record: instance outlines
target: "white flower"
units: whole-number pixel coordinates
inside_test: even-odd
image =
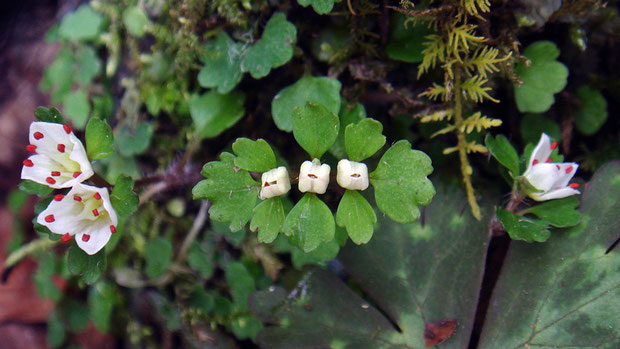
[[[576,183],[568,184],[580,166],[576,163],[552,163],[550,156],[552,152],[557,146],[557,142],[550,143],[549,135],[543,133],[538,144],[531,154],[526,172],[523,175],[530,185],[539,191],[528,193],[531,198],[537,201],[542,201],[567,197],[581,193],[576,189],[580,185]]]
[[[83,145],[67,125],[44,122],[33,122],[30,126],[29,136],[30,144],[25,148],[34,154],[24,161],[20,178],[31,180],[57,189],[70,187],[87,179],[94,174]]]
[[[263,200],[277,196],[285,194],[291,189],[290,181],[287,169],[283,166],[270,170],[262,174],[261,181],[262,182],[261,189],[259,196],[261,200]]]
[[[321,165],[319,159],[315,159],[312,161],[306,161],[301,165],[300,169],[299,182],[298,187],[301,192],[312,192],[320,194],[325,194],[329,182],[330,166],[326,164]]]
[[[66,242],[74,236],[79,247],[89,255],[93,255],[102,249],[109,240],[111,235],[116,232],[116,226],[118,222],[116,213],[112,206],[107,189],[76,183],[66,195],[57,194],[46,209],[38,215],[37,222],[49,228],[51,232],[62,235],[61,241]]]
[[[352,190],[363,190],[367,189],[369,185],[368,172],[366,164],[358,162],[350,161],[346,159],[343,159],[339,161],[337,168],[337,182],[341,187]]]

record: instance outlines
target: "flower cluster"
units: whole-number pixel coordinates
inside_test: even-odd
[[[43,184],[55,189],[71,188],[67,194],[56,194],[47,208],[37,216],[37,223],[45,226],[53,233],[62,235],[61,241],[67,242],[75,235],[78,246],[88,254],[93,255],[102,249],[116,230],[118,222],[116,213],[112,206],[107,189],[86,185],[82,183],[94,174],[83,144],[73,133],[69,126],[55,123],[41,122],[33,122],[30,127],[29,135],[30,144],[25,148],[34,155],[23,161],[21,178]]]
[[[298,187],[300,192],[311,192],[319,194],[325,193],[330,180],[330,173],[331,167],[327,164],[321,164],[319,160],[315,159],[314,161],[304,161],[300,167],[300,171]],[[351,161],[344,159],[339,161],[337,169],[337,181],[340,186],[346,189],[353,190],[364,190],[368,188],[369,182],[367,166],[363,163]],[[260,199],[262,200],[286,194],[291,188],[289,176],[285,167],[281,166],[280,167],[270,170],[262,174],[261,181],[261,190],[259,194]]]
[[[527,181],[535,190],[528,192],[528,196],[537,201],[543,201],[567,197],[573,195],[580,194],[578,183],[569,183],[579,167],[578,163],[552,163],[551,154],[557,146],[557,142],[551,143],[549,136],[543,133],[539,142],[533,151],[529,160],[527,169],[523,176]]]

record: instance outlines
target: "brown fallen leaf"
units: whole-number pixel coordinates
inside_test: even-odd
[[[452,335],[456,328],[457,322],[453,319],[445,319],[440,321],[431,323],[426,323],[424,331],[425,347],[429,347],[438,345],[442,343],[448,339]]]

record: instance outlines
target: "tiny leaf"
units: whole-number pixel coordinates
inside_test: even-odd
[[[125,156],[129,156],[141,154],[149,147],[154,131],[154,125],[149,122],[140,122],[135,129],[127,125],[123,125],[117,128],[117,134],[116,132],[115,142],[120,154]]]
[[[234,232],[241,230],[250,219],[251,219],[260,188],[260,184],[253,180],[248,171],[239,169],[234,164],[234,155],[225,152],[220,155],[220,161],[214,161],[206,163],[203,168],[201,174],[208,179],[200,181],[193,189],[192,192],[195,199],[209,199],[213,204],[209,211],[211,219],[221,222],[230,222],[230,230]]]
[[[345,130],[345,147],[350,160],[359,162],[375,154],[386,143],[386,137],[382,135],[383,128],[381,123],[371,118],[366,118],[354,124],[348,125]]]
[[[63,107],[65,116],[71,120],[77,129],[83,129],[90,113],[90,106],[86,92],[82,90],[76,90],[78,91],[73,91],[65,95],[63,99]]]
[[[242,169],[255,172],[265,172],[276,167],[277,165],[275,156],[273,151],[269,144],[265,140],[261,139],[254,141],[247,138],[238,138],[232,145],[233,152],[238,156],[233,159],[236,166]]]
[[[348,234],[352,241],[357,244],[365,244],[371,239],[377,219],[374,211],[368,202],[358,191],[346,190],[339,204],[336,216],[336,223],[340,226],[346,228]]]
[[[607,107],[607,103],[601,92],[589,86],[583,86],[578,89],[577,94],[581,103],[581,105],[573,115],[577,129],[582,133],[586,135],[593,135],[601,128],[606,121],[608,116]]]
[[[489,134],[488,133],[485,139],[485,144],[489,151],[498,162],[510,171],[512,178],[519,176],[519,157],[516,150],[505,136],[501,134],[495,137]]]
[[[339,120],[337,115],[331,112],[322,105],[309,103],[304,106],[296,108],[293,112],[293,132],[296,140],[305,151],[309,154],[311,158],[320,158],[334,143],[338,135],[339,127]]]
[[[390,38],[385,49],[388,56],[392,59],[412,63],[416,63],[421,62],[424,56],[422,53],[425,47],[424,43],[426,36],[434,32],[426,22],[421,22],[409,23],[406,21],[408,17],[397,12],[390,22]]]
[[[95,326],[98,329],[103,332],[108,332],[110,329],[110,321],[114,307],[118,300],[117,292],[112,283],[103,280],[98,282],[89,289],[88,299],[88,303],[90,311],[90,316]]]
[[[297,203],[289,213],[284,222],[283,231],[286,235],[291,237],[291,241],[297,246],[307,253],[315,249],[323,243],[329,242],[334,238],[335,230],[335,224],[333,214],[326,204],[313,193],[306,193]]]
[[[123,22],[128,32],[137,37],[142,37],[146,31],[146,27],[148,23],[148,18],[146,14],[140,7],[136,6],[132,6],[125,9],[122,14]]]
[[[114,139],[111,127],[103,120],[96,117],[92,117],[87,124],[85,136],[86,139],[87,153],[90,160],[95,160],[110,157],[114,152]]]
[[[102,15],[94,11],[90,5],[82,5],[74,12],[68,14],[63,18],[59,28],[59,37],[72,41],[96,39],[100,32],[100,28],[103,21]]]
[[[45,196],[51,193],[53,189],[53,188],[47,186],[30,180],[23,180],[19,185],[19,189],[29,194],[40,196],[40,197]]]
[[[207,88],[216,88],[219,93],[227,93],[233,90],[242,77],[240,63],[241,45],[234,42],[225,31],[221,31],[213,40],[209,40],[204,46],[205,55],[201,58],[204,63],[204,67],[200,71],[198,75],[198,81],[201,86]]]
[[[370,174],[370,181],[375,189],[375,199],[380,210],[396,221],[402,223],[408,223],[417,220],[420,215],[418,205],[424,206],[428,205],[435,194],[435,190],[432,183],[427,177],[433,170],[430,158],[423,152],[411,149],[411,144],[404,139],[395,143],[382,157],[375,171]]]
[[[139,203],[139,199],[137,195],[133,190],[134,184],[134,180],[130,177],[121,174],[116,181],[110,197],[113,206],[117,214],[121,217],[127,217],[137,210]]]
[[[544,242],[549,238],[550,232],[548,229],[548,224],[546,221],[534,219],[516,215],[510,212],[498,207],[496,211],[497,216],[506,231],[513,240],[523,240],[527,242]]]
[[[67,263],[68,269],[70,273],[77,276],[81,275],[85,283],[90,285],[97,281],[105,270],[107,265],[107,260],[105,250],[101,250],[97,254],[90,256],[80,249],[77,244],[72,244],[68,251]]]
[[[341,85],[338,80],[326,77],[320,77],[304,76],[294,84],[283,89],[275,96],[272,102],[272,111],[274,122],[279,129],[288,132],[293,131],[293,110],[297,107],[305,106],[307,102],[324,105],[331,113],[338,113],[340,109],[340,93]]]
[[[54,107],[49,108],[43,107],[39,107],[35,110],[34,114],[37,119],[41,121],[55,123],[64,124],[65,121],[61,113]]]
[[[345,135],[346,127],[350,124],[360,121],[366,117],[366,113],[365,109],[363,105],[358,103],[349,105],[343,103],[339,114],[340,122],[340,130],[337,138],[335,142],[332,146],[329,151],[334,157],[339,158],[346,158],[347,156],[345,148]]]
[[[201,95],[195,95],[191,97],[190,104],[190,113],[196,127],[198,134],[203,138],[211,138],[215,137],[238,122],[243,116],[245,112],[244,107],[245,95],[241,93],[222,94],[212,91]]]
[[[565,198],[552,200],[527,208],[524,212],[534,214],[539,218],[546,221],[552,226],[561,228],[574,226],[579,223],[580,215],[579,211],[576,209],[579,204],[577,197],[574,196]]]
[[[304,7],[311,5],[315,12],[322,15],[324,14],[328,14],[332,10],[334,3],[338,0],[298,0],[298,3]]]
[[[168,269],[172,262],[172,255],[173,247],[170,241],[162,237],[158,237],[147,242],[144,248],[144,257],[146,264],[146,274],[151,278],[156,278],[164,274]]]
[[[258,228],[258,241],[262,243],[270,243],[275,240],[282,228],[285,218],[281,197],[273,197],[262,202],[254,208],[254,214],[250,225],[250,229],[255,232]]]

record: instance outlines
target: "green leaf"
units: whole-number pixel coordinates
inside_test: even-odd
[[[71,120],[77,129],[83,129],[90,113],[90,106],[86,92],[82,90],[76,90],[78,91],[73,91],[65,95],[63,99],[63,107],[65,116]]]
[[[306,193],[297,203],[289,213],[284,222],[283,231],[286,235],[291,237],[291,241],[303,251],[307,253],[315,249],[323,243],[327,243],[334,238],[335,228],[334,218],[332,213],[325,203],[312,193]]]
[[[549,223],[545,221],[516,215],[497,206],[496,213],[498,218],[506,231],[513,240],[523,240],[527,242],[545,242],[550,236],[550,232],[548,228]]]
[[[232,298],[235,306],[242,310],[247,308],[247,304],[249,296],[255,289],[255,284],[254,279],[242,262],[231,262],[225,269],[225,273],[227,284],[229,285]]]
[[[196,127],[198,134],[203,138],[211,138],[215,137],[238,122],[243,116],[245,112],[244,107],[245,95],[241,93],[222,94],[213,91],[200,95],[192,95],[190,102],[190,113]]]
[[[326,77],[320,77],[304,76],[294,84],[283,89],[275,96],[272,102],[272,109],[273,119],[277,127],[281,130],[288,132],[293,131],[293,110],[297,107],[303,107],[309,102],[322,105],[335,114],[339,112],[340,108],[340,93],[341,85],[338,80]]]
[[[315,268],[305,275],[290,293],[279,288],[256,292],[250,297],[250,309],[254,315],[270,324],[258,334],[257,343],[261,348],[424,348],[424,324],[452,318],[457,320],[457,329],[448,340],[438,347],[445,349],[468,348],[474,321],[488,244],[487,221],[476,221],[470,214],[459,214],[466,203],[464,194],[459,188],[438,186],[438,195],[424,212],[424,224],[398,224],[379,216],[379,231],[366,246],[350,245],[342,249],[338,257],[349,277],[346,283],[327,270]],[[505,348],[500,345],[494,348]]]
[[[385,49],[388,56],[392,59],[412,63],[422,62],[423,56],[422,52],[426,46],[424,44],[426,36],[435,32],[429,27],[428,23],[419,21],[406,23],[408,17],[400,13],[396,13],[390,22],[390,38]]]
[[[325,29],[321,30],[312,41],[311,46],[312,53],[318,60],[334,65],[334,63],[345,62],[354,52],[354,45],[349,28],[344,26],[328,25]]]
[[[250,230],[254,231],[258,230],[258,234],[257,237],[259,242],[264,243],[270,243],[275,240],[282,228],[285,218],[281,197],[274,197],[265,200],[255,207],[253,211],[254,213],[250,225]]]
[[[37,294],[43,299],[50,299],[56,302],[59,301],[62,295],[54,283],[52,278],[55,273],[55,262],[53,256],[46,252],[44,256],[40,262],[36,271],[33,276],[33,280]]]
[[[58,32],[60,37],[67,40],[75,41],[90,40],[98,38],[103,20],[102,16],[96,12],[88,5],[82,5],[74,12],[68,14],[63,18]]]
[[[37,195],[41,197],[49,195],[53,190],[53,188],[47,186],[42,184],[40,184],[30,180],[23,180],[19,185],[19,189],[29,194]]]
[[[88,298],[88,304],[90,311],[90,317],[97,329],[103,332],[108,332],[110,329],[110,322],[113,310],[118,301],[117,291],[112,283],[103,280],[98,282],[89,289]]]
[[[171,243],[168,239],[161,237],[156,238],[148,241],[144,248],[144,257],[146,264],[145,270],[148,277],[152,278],[156,278],[164,274],[172,263],[172,257],[173,247]]]
[[[65,124],[65,121],[61,113],[54,107],[49,108],[43,107],[39,107],[35,110],[34,114],[37,119],[41,121],[53,123]]]
[[[551,200],[528,208],[523,211],[525,213],[530,213],[545,221],[552,226],[561,228],[574,226],[579,223],[580,215],[579,211],[575,209],[580,204],[576,196],[566,198]]]
[[[316,13],[321,14],[319,15],[328,14],[332,10],[334,3],[338,0],[298,0],[298,3],[304,7],[306,7],[310,4],[312,6]]]
[[[363,105],[358,103],[349,105],[343,102],[340,112],[339,116],[340,120],[340,128],[338,136],[335,142],[332,146],[329,151],[333,156],[339,159],[346,158],[347,156],[345,148],[345,135],[346,127],[350,124],[360,121],[366,117],[366,113],[365,109]]]
[[[294,267],[301,270],[304,265],[312,265],[314,264],[327,266],[327,262],[335,258],[340,250],[340,247],[335,238],[329,242],[320,245],[315,249],[309,253],[305,253],[296,246],[292,246],[293,248],[291,252],[291,260]]]
[[[196,270],[200,273],[201,277],[207,279],[211,277],[213,273],[215,266],[214,262],[215,256],[215,248],[212,244],[207,241],[199,243],[197,242],[193,243],[188,252],[187,260],[189,265],[192,269]]]
[[[207,179],[200,182],[193,188],[192,192],[195,199],[209,199],[213,204],[209,211],[211,219],[221,222],[230,222],[229,229],[234,232],[241,230],[250,219],[251,219],[260,188],[260,184],[253,180],[250,174],[245,170],[238,170],[234,164],[234,155],[225,152],[220,155],[220,161],[213,161],[205,164],[201,173]]]
[[[350,160],[360,162],[373,155],[385,144],[386,137],[382,135],[383,128],[381,123],[371,118],[366,118],[354,124],[347,125],[345,132],[345,142],[346,150]]]
[[[557,123],[541,114],[525,114],[521,120],[520,125],[520,133],[524,143],[530,143],[537,144],[542,133],[547,133],[552,139],[561,140],[561,129]]]
[[[74,275],[79,276],[81,275],[84,282],[89,285],[94,283],[98,280],[105,270],[107,266],[107,260],[105,252],[103,249],[96,254],[91,256],[87,254],[78,247],[77,244],[72,244],[68,253],[67,264],[69,272]]]
[[[401,140],[392,145],[382,157],[375,171],[370,174],[370,181],[375,189],[375,198],[379,209],[395,221],[402,223],[412,222],[418,219],[420,215],[418,205],[424,206],[428,205],[435,194],[435,190],[432,183],[427,177],[433,170],[430,158],[423,152],[411,149],[411,144],[405,140]]]
[[[76,72],[75,77],[77,81],[83,85],[89,85],[94,77],[98,75],[101,68],[101,64],[99,59],[95,51],[92,47],[88,46],[84,46],[77,52],[76,57],[76,65],[74,68]]]
[[[197,285],[192,292],[189,297],[189,303],[193,308],[198,309],[204,314],[209,314],[212,310],[214,306],[214,298],[212,294],[206,292],[204,288],[200,285]]]
[[[134,184],[134,180],[130,177],[121,174],[116,181],[110,197],[112,205],[119,217],[126,217],[132,214],[137,210],[139,203],[139,199],[137,195],[133,190]]]
[[[348,234],[352,241],[357,244],[365,244],[371,239],[377,219],[374,211],[368,202],[358,191],[346,190],[339,204],[336,216],[336,223],[340,226],[346,228]]]
[[[276,167],[277,165],[275,155],[272,149],[266,141],[261,139],[254,141],[247,138],[239,138],[233,143],[232,147],[233,151],[237,157],[235,157],[234,162],[236,166],[242,169],[255,172],[265,172]]]
[[[581,105],[574,113],[575,124],[578,130],[585,135],[593,135],[601,128],[606,121],[608,116],[607,107],[607,103],[601,92],[588,85],[579,88],[577,92]]]
[[[146,151],[151,142],[154,131],[154,125],[149,122],[140,122],[135,129],[127,125],[123,125],[117,128],[115,142],[120,154],[126,156],[138,155]]]
[[[83,332],[88,324],[89,316],[89,308],[74,299],[70,299],[61,307],[65,315],[70,332]]]
[[[145,33],[148,22],[148,18],[145,12],[138,6],[133,6],[125,9],[122,14],[123,22],[128,32],[137,37],[142,37]]]
[[[242,45],[234,42],[225,31],[222,31],[212,40],[207,41],[204,47],[205,55],[200,59],[204,62],[204,66],[200,71],[198,75],[198,81],[201,86],[207,88],[217,88],[218,92],[224,94],[230,92],[237,84],[241,79],[243,75],[240,64],[240,55],[242,51]]]
[[[293,130],[294,136],[299,145],[309,154],[311,158],[320,158],[334,143],[338,135],[339,129],[339,120],[337,115],[331,112],[322,105],[309,103],[305,105],[294,109],[293,114]]]
[[[66,333],[63,322],[57,311],[53,311],[48,314],[47,320],[47,343],[50,347],[55,348],[60,347],[64,342],[66,337]]]
[[[582,218],[579,224],[571,228],[555,232],[545,244],[527,244],[513,241],[502,267],[502,271],[492,295],[479,343],[479,348],[558,348],[616,348],[618,343],[618,330],[620,323],[618,304],[620,297],[620,254],[617,247],[611,251],[605,252],[617,238],[620,227],[620,161],[615,161],[605,165],[595,173],[581,197],[580,211]]]
[[[241,63],[241,71],[250,73],[254,79],[259,79],[268,75],[270,70],[283,65],[289,61],[293,55],[293,51],[296,40],[296,29],[294,25],[287,21],[284,13],[276,13],[268,21],[260,40],[248,48]]]
[[[114,139],[111,127],[103,120],[93,116],[89,121],[86,127],[86,132],[85,136],[86,140],[87,153],[89,160],[95,160],[110,157],[114,152]]]
[[[46,69],[42,80],[41,81],[41,90],[45,92],[50,92],[52,103],[60,103],[64,97],[70,90],[73,84],[74,71],[75,61],[73,51],[69,48],[64,48],[59,51],[54,61]]]
[[[519,157],[517,151],[505,136],[500,134],[495,137],[488,133],[485,139],[485,144],[489,151],[498,162],[503,166],[508,169],[512,177],[515,178],[520,175],[519,166]]]
[[[527,68],[523,63],[518,63],[515,67],[515,72],[523,83],[519,86],[514,87],[515,97],[518,109],[522,112],[542,113],[548,110],[554,102],[554,94],[563,90],[567,83],[568,71],[565,65],[556,60],[560,53],[556,45],[549,41],[538,41],[527,47],[523,54],[531,61],[531,65]]]

